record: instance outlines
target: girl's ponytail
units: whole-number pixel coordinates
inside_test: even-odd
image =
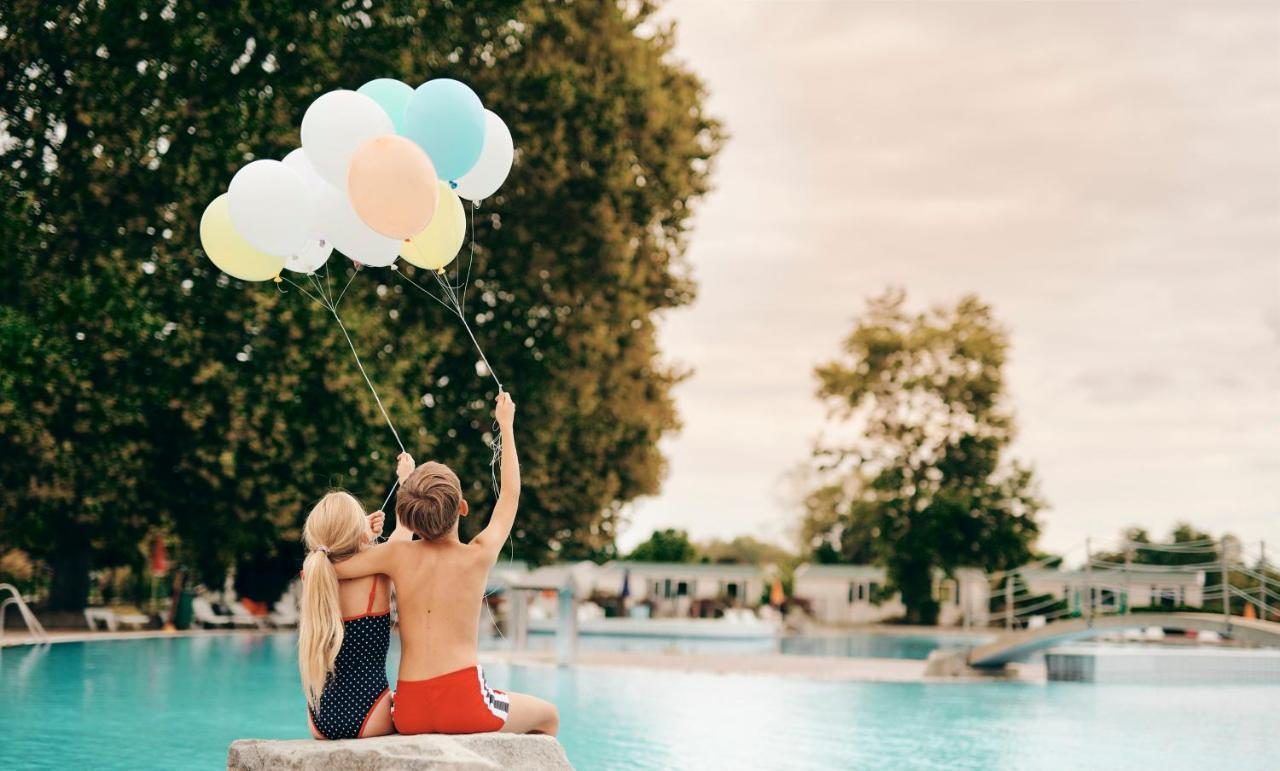
[[[303,565],[303,585],[299,622],[299,666],[303,688],[309,705],[316,709],[343,642],[344,632],[339,595],[339,582],[332,560],[342,560],[358,552],[369,540],[371,535],[364,510],[350,494],[338,491],[327,494],[309,513],[303,532],[304,540],[309,550]]]
[[[338,578],[329,557],[329,548],[321,546],[311,551],[305,559],[303,569],[303,586],[299,624],[299,664],[302,682],[309,706],[317,708],[328,674],[332,670],[343,640],[344,630],[339,602]]]

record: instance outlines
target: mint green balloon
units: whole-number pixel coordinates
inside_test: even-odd
[[[367,82],[356,91],[371,98],[379,104],[392,120],[398,134],[403,134],[404,116],[406,105],[414,90],[406,84],[397,80],[388,78],[380,78]]]

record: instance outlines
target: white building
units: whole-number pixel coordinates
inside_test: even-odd
[[[613,561],[600,567],[596,575],[595,590],[619,597],[626,577],[630,604],[647,603],[652,605],[654,615],[683,617],[690,615],[693,603],[700,600],[718,603],[731,607],[754,607],[760,605],[765,585],[765,576],[762,569],[754,565]]]
[[[823,623],[838,624],[864,624],[881,622],[900,617],[906,613],[898,593],[886,594],[885,587],[887,582],[885,568],[867,565],[824,565],[807,563],[796,568],[793,595],[809,603],[815,618]],[[940,572],[935,575],[933,593],[940,606],[938,621],[940,625],[962,625],[967,614],[971,625],[985,625],[989,618],[989,596],[986,576],[978,569],[966,568],[955,571],[955,578],[949,578]]]
[[[629,606],[650,605],[654,616],[686,617],[692,614],[698,601],[730,607],[755,607],[761,604],[765,583],[765,571],[753,565],[619,561],[614,561],[601,565],[588,562],[551,564],[528,571],[512,567],[499,577],[503,563],[499,563],[489,581],[497,586],[518,584],[548,587],[573,584],[576,595],[583,600],[598,595],[620,598],[626,582]]]
[[[1168,570],[1140,565],[1129,570],[1097,569],[1090,571],[1079,570],[1031,569],[1020,571],[1018,575],[1030,595],[1048,595],[1067,601],[1069,610],[1079,612],[1088,604],[1088,594],[1091,587],[1094,593],[1094,606],[1098,612],[1120,611],[1126,608],[1145,607],[1201,607],[1203,600],[1205,572],[1173,569]]]

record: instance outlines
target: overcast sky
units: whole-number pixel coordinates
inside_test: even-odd
[[[698,210],[689,259],[701,289],[696,305],[668,315],[661,334],[664,352],[697,373],[676,391],[685,429],[664,445],[672,468],[660,496],[636,504],[620,544],[629,548],[657,527],[684,527],[696,538],[750,533],[782,540],[800,516],[781,479],[804,460],[824,419],[814,393],[813,365],[833,355],[867,296],[898,284],[918,306],[977,292],[1011,329],[1010,398],[1022,429],[1014,452],[1037,468],[1051,510],[1044,514],[1043,548],[1062,551],[1137,523],[1162,533],[1178,520],[1273,543],[1280,558],[1280,12],[1274,4],[1012,2],[884,3],[684,0],[669,4],[663,14],[678,21],[678,55],[708,82],[711,108],[732,134],[715,172],[716,190]]]

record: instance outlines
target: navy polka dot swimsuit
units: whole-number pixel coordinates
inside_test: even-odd
[[[375,576],[366,611],[363,615],[343,619],[344,637],[333,670],[328,676],[317,709],[310,710],[314,726],[325,739],[343,739],[358,738],[375,706],[390,691],[386,672],[386,660],[390,638],[390,610],[375,615],[372,611],[380,576]]]

